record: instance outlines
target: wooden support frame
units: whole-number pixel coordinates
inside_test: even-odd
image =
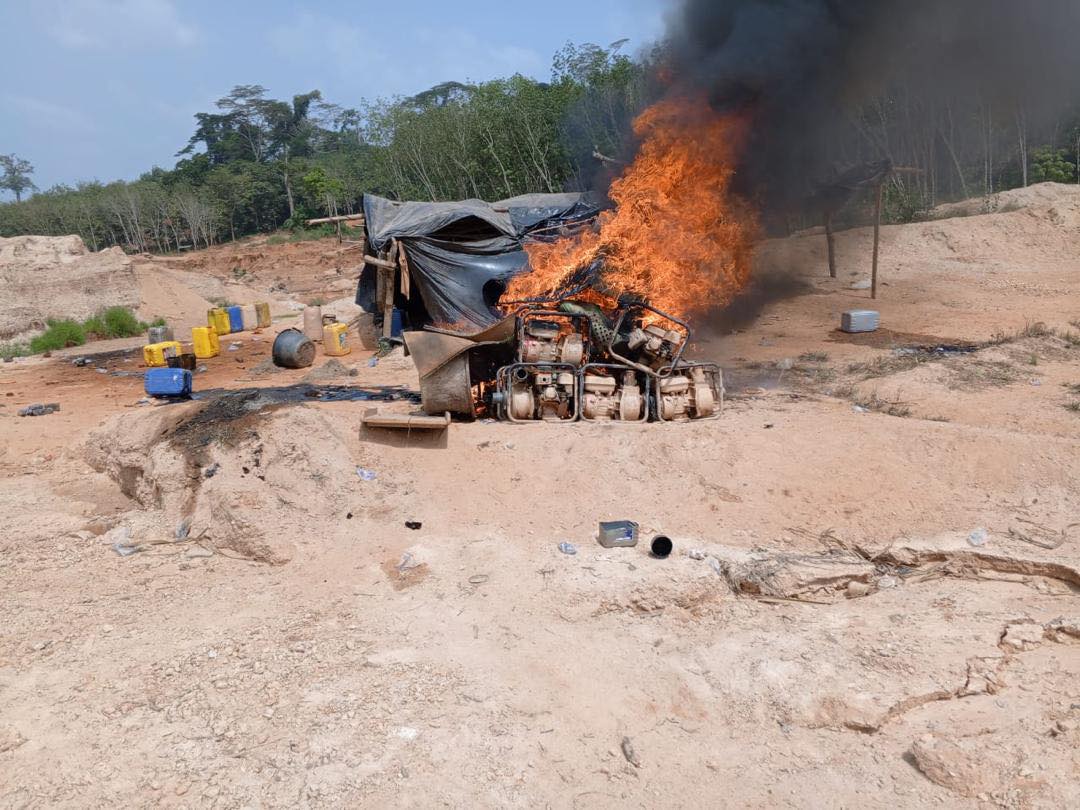
[[[871,284],[871,299],[877,299],[880,232],[880,231],[884,182],[884,178],[877,184],[876,191],[875,218],[874,223],[873,250]]]

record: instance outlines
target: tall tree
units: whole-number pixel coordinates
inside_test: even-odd
[[[30,175],[34,172],[33,166],[26,160],[18,157],[14,154],[0,155],[0,167],[4,171],[0,178],[0,187],[11,191],[15,194],[16,202],[21,202],[22,192],[37,188],[30,179]]]

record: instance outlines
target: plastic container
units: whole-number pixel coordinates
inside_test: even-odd
[[[291,328],[282,331],[277,335],[272,348],[272,358],[275,365],[286,368],[304,368],[312,365],[316,352],[316,348],[313,342],[302,332],[296,329]]]
[[[156,326],[148,328],[148,338],[147,343],[150,344],[173,341],[175,340],[173,329],[167,326]]]
[[[346,324],[334,322],[335,323],[326,324],[323,329],[323,350],[325,355],[330,356],[340,356],[349,354],[352,351],[348,344],[348,328]]]
[[[271,325],[271,316],[269,304],[265,302],[255,303],[255,307],[257,316],[257,328],[269,328]]]
[[[599,523],[598,540],[601,546],[608,548],[627,547],[637,546],[639,525],[635,522],[626,520],[608,521]]]
[[[244,331],[243,319],[241,306],[235,305],[227,308],[227,312],[229,321],[229,331],[234,333]]]
[[[231,331],[229,315],[225,309],[219,308],[215,308],[208,311],[208,326],[214,329],[219,336],[227,334]]]
[[[257,316],[256,309],[254,304],[249,304],[241,306],[242,319],[242,323],[244,331],[250,331],[257,328]]]
[[[323,337],[323,326],[322,315],[320,306],[308,306],[303,311],[303,333],[310,341],[321,341]]]
[[[184,369],[162,368],[152,368],[144,374],[144,386],[146,394],[152,397],[164,398],[173,397],[186,397],[191,395],[193,378],[191,371]]]
[[[220,351],[220,346],[217,331],[211,327],[193,327],[192,333],[193,350],[196,358],[203,359],[211,358],[217,356]]]
[[[177,356],[182,353],[182,347],[180,343],[175,341],[167,341],[157,343],[149,344],[143,347],[144,362],[147,366],[154,367],[163,367],[167,365],[167,358]]]
[[[403,330],[403,318],[401,309],[393,308],[391,316],[391,337],[401,337]]]

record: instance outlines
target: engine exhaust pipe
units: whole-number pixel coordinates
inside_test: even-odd
[[[668,536],[662,535],[655,535],[650,542],[650,553],[654,558],[661,559],[667,558],[671,553],[673,549],[673,542]]]

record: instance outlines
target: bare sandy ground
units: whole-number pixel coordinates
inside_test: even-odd
[[[732,395],[721,419],[680,426],[454,424],[443,437],[361,431],[365,408],[409,410],[416,381],[410,360],[394,355],[372,367],[358,350],[338,367],[268,372],[271,333],[240,336],[197,377],[200,402],[144,406],[137,357],[122,346],[82,369],[59,357],[0,365],[0,609],[0,803],[5,806],[574,807],[1065,807],[1080,803],[1080,412],[1080,326],[1080,190],[1044,185],[994,201],[993,213],[883,229],[882,332],[852,339],[835,331],[841,310],[871,305],[867,291],[850,288],[867,275],[869,232],[840,235],[840,279],[825,278],[823,238],[813,234],[764,244],[749,304],[713,324],[694,351],[723,362]],[[669,560],[595,544],[596,521],[624,517],[676,539]],[[229,266],[198,255],[174,270],[228,281]],[[294,269],[281,295],[317,289],[324,262],[310,262],[310,281]],[[34,401],[61,401],[60,414],[18,419],[15,410]],[[261,296],[267,274],[238,284]]]

